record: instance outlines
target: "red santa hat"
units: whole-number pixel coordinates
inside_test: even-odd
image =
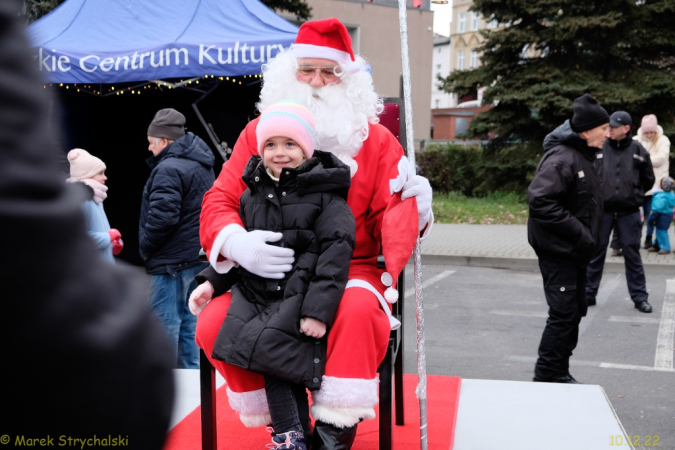
[[[419,222],[417,208],[417,203],[415,197],[411,197],[402,202],[401,197],[401,192],[395,192],[384,213],[382,228],[382,250],[387,271],[382,276],[382,281],[387,287],[384,294],[385,299],[390,303],[395,303],[398,299],[398,292],[396,288],[397,279],[410,258],[419,234]]]
[[[292,53],[298,58],[315,58],[332,60],[337,62],[343,66],[348,72],[353,73],[359,70],[361,66],[356,62],[352,48],[352,41],[346,28],[337,18],[330,18],[328,19],[305,22],[300,28],[294,44],[291,48]]]

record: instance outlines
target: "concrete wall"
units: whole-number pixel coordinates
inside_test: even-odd
[[[381,97],[399,97],[399,81],[402,68],[398,8],[394,2],[390,5],[344,0],[307,0],[307,4],[312,7],[312,19],[339,18],[347,27],[356,27],[355,51],[367,60],[372,67],[375,89]],[[411,70],[411,84],[414,136],[416,140],[426,139],[430,138],[430,121],[429,106],[431,102],[432,57],[433,45],[433,12],[428,9],[407,9],[409,54]]]

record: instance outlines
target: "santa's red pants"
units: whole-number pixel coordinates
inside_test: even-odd
[[[349,427],[364,419],[371,419],[375,417],[374,407],[378,400],[378,388],[377,369],[386,352],[390,333],[390,322],[375,295],[366,289],[354,287],[346,289],[337,311],[334,323],[328,334],[326,369],[321,389],[313,393],[312,415],[315,419],[341,427]],[[262,376],[211,358],[214,343],[231,301],[231,293],[226,293],[208,303],[199,316],[196,332],[196,343],[203,349],[213,365],[226,380],[230,406],[238,412],[243,423],[247,426],[262,426],[271,424],[264,389],[264,380]],[[358,279],[364,279],[380,290],[379,276],[375,273],[369,274],[359,273]]]

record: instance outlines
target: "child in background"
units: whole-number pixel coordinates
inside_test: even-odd
[[[70,177],[66,181],[71,183],[80,182],[87,186],[89,198],[83,205],[88,233],[95,243],[104,259],[114,263],[113,255],[117,255],[122,251],[123,245],[120,231],[111,228],[103,207],[103,202],[107,197],[108,188],[105,184],[107,178],[105,174],[106,167],[102,160],[92,155],[85,150],[76,148],[70,151],[67,156],[70,166]]]
[[[660,181],[660,187],[653,188],[652,199],[652,208],[647,220],[647,239],[651,238],[654,228],[656,228],[656,238],[653,244],[648,251],[664,255],[669,254],[671,249],[668,234],[668,229],[673,219],[673,209],[675,206],[675,194],[673,190],[675,187],[675,179],[669,177],[663,177]]]
[[[241,196],[239,212],[246,231],[268,234],[267,241],[294,251],[295,263],[281,280],[261,278],[240,267],[233,278],[232,271],[219,275],[210,267],[199,274],[197,279],[207,279],[190,296],[189,307],[194,314],[199,314],[201,308],[211,297],[223,294],[233,282],[231,303],[213,349],[213,356],[226,362],[264,375],[266,396],[273,427],[272,448],[287,450],[306,450],[306,439],[309,432],[309,407],[306,387],[313,391],[320,388],[326,356],[326,334],[329,330],[346,285],[355,239],[355,220],[346,200],[351,181],[350,168],[330,153],[315,150],[314,120],[306,108],[291,102],[280,102],[265,109],[257,123],[256,134],[259,155],[250,157],[242,178],[249,188]]]

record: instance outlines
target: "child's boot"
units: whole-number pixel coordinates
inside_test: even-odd
[[[288,432],[275,434],[272,438],[273,449],[278,450],[308,450],[305,442],[304,435],[302,431],[286,431]]]

